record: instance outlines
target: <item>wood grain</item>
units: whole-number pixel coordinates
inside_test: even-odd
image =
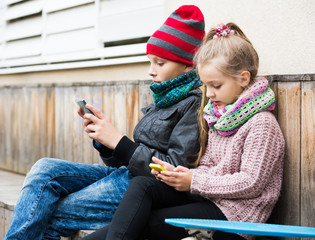
[[[278,121],[283,132],[286,144],[285,147],[284,174],[282,191],[278,206],[280,212],[278,217],[280,223],[292,225],[300,225],[300,157],[301,152],[300,129],[301,124],[300,115],[301,110],[300,97],[300,82],[295,82],[291,83],[287,82],[286,83],[278,82]]]
[[[301,140],[302,144],[301,149],[301,225],[306,226],[315,227],[315,163],[315,82],[303,82],[302,87],[302,104],[301,102],[302,109]]]

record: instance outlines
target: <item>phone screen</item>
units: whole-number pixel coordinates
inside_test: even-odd
[[[76,102],[80,107],[83,114],[89,113],[95,115],[92,111],[87,108],[86,108],[85,104],[86,106],[86,101],[83,99],[77,99],[75,100]]]

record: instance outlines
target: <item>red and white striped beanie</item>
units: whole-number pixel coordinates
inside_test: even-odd
[[[204,16],[198,7],[193,5],[183,5],[176,10],[170,15],[162,26],[152,35],[148,41],[147,46],[147,54],[152,54],[165,59],[181,63],[188,64],[194,64],[193,59],[194,55],[199,48],[201,44],[205,34],[204,28],[205,28]]]

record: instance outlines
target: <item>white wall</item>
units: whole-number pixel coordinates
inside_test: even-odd
[[[185,4],[193,4],[199,6],[205,17],[207,30],[219,23],[225,23],[232,21],[239,25],[244,32],[254,45],[260,57],[260,74],[296,74],[315,73],[315,0],[197,0],[191,1],[185,0],[181,1],[175,0],[169,0],[165,2],[165,16],[167,16],[179,6]]]

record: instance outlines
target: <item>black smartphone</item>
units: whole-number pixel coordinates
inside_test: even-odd
[[[80,107],[83,114],[89,113],[95,115],[92,111],[87,108],[86,107],[86,101],[83,99],[76,99],[75,101]]]

